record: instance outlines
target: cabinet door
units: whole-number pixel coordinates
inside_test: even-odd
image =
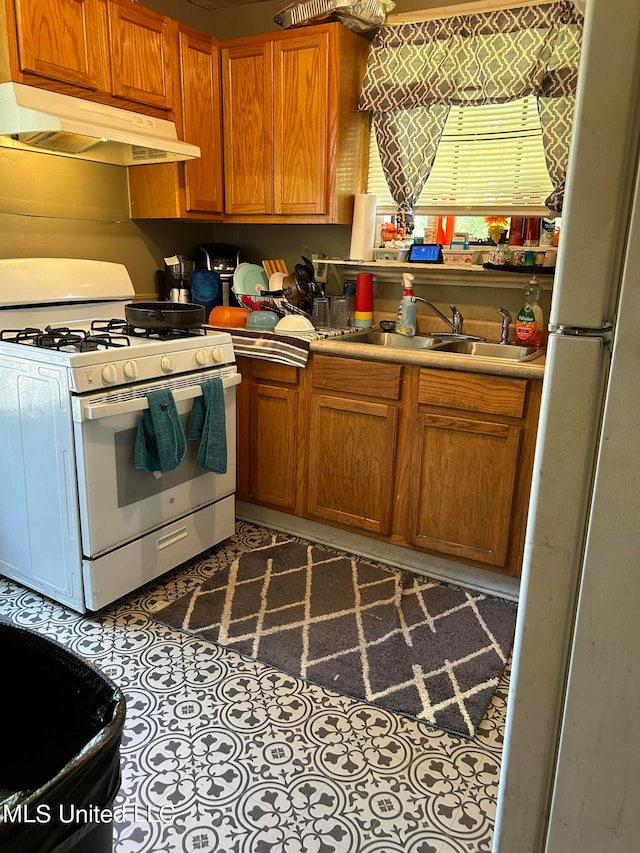
[[[309,445],[309,481],[308,509],[311,515],[381,534],[390,533],[398,411],[397,407],[379,403],[320,395],[313,395],[312,400]]]
[[[298,393],[296,389],[257,384],[251,390],[251,443],[249,448],[251,471],[250,487],[252,499],[292,511],[295,507],[296,449]]]
[[[503,568],[507,558],[519,452],[521,427],[470,419],[424,413],[419,415],[414,456],[414,517],[411,542],[419,547]]]
[[[329,88],[329,34],[323,33],[276,41],[274,45],[274,214],[324,214],[327,210],[328,135],[327,131]]]
[[[111,91],[114,96],[130,101],[168,110],[173,109],[173,61],[169,33],[169,20],[145,7],[126,0],[108,0],[109,26],[111,58]]]
[[[219,51],[218,47],[209,37],[180,32],[180,60],[182,93],[183,139],[201,148],[201,158],[185,163],[185,212],[222,213],[223,207]]]
[[[273,134],[272,129],[272,47],[270,43],[259,42],[223,50],[223,101],[224,123],[225,201],[225,212],[232,214],[271,213],[273,208],[272,177],[273,164],[272,159]]]
[[[19,67],[22,72],[32,73],[41,77],[93,90],[106,88],[107,77],[105,73],[107,67],[106,28],[102,11],[103,7],[99,0],[15,0]]]

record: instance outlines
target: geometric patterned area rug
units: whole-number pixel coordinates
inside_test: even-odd
[[[272,533],[267,542],[232,558],[188,594],[153,614],[157,621],[208,640],[307,681],[421,721],[471,739],[486,712],[501,677],[512,646],[517,604],[460,588],[281,533]]]

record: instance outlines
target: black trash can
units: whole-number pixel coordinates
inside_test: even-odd
[[[0,618],[0,652],[2,687],[0,712],[0,853],[111,853],[113,833],[113,802],[121,783],[120,746],[125,715],[125,702],[122,692],[96,668],[58,643],[29,630],[17,627]]]

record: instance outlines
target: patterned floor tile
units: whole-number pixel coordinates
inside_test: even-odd
[[[213,571],[224,550],[219,547],[97,614],[80,615],[0,578],[0,612],[14,622],[51,637],[96,664],[123,689],[128,706],[121,751],[122,786],[116,800],[114,853],[490,853],[509,679],[508,666],[488,713],[472,742],[309,684],[153,621],[154,611],[184,594]],[[237,553],[268,541],[268,530],[239,522],[237,535],[224,546]]]

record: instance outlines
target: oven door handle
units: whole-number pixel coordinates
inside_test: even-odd
[[[94,404],[88,403],[81,405],[79,420],[98,420],[110,417],[142,411],[148,408],[148,402],[145,394],[134,398],[118,401]],[[176,402],[192,399],[202,395],[202,386],[197,384],[182,388],[174,389],[172,393]],[[243,378],[237,373],[222,378],[222,385],[225,390],[239,384]]]

